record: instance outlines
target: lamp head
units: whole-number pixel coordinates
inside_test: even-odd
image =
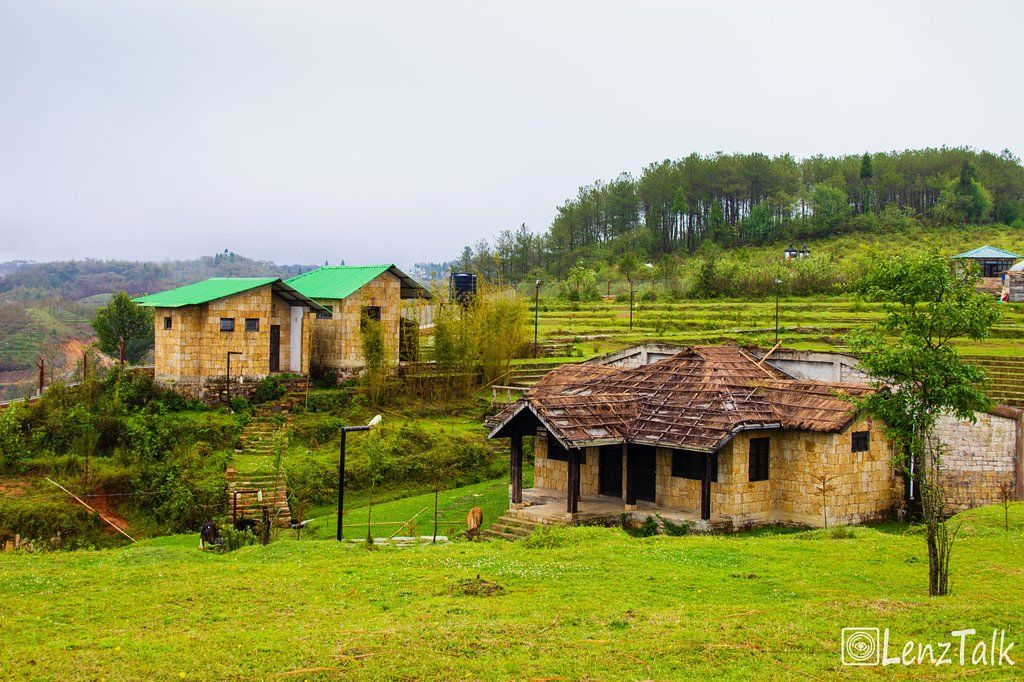
[[[379,413],[369,421],[368,426],[373,427],[380,423],[382,421],[382,417]]]

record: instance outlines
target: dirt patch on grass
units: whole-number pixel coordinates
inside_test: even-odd
[[[471,596],[480,596],[484,597],[495,596],[503,594],[505,590],[502,586],[494,582],[482,579],[479,574],[474,578],[461,579],[454,587],[455,593]]]

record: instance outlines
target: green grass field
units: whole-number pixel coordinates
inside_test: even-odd
[[[200,552],[195,535],[154,539],[124,549],[45,554],[0,553],[0,621],[2,628],[5,679],[693,679],[697,678],[766,679],[861,677],[863,673],[840,665],[840,628],[857,626],[889,628],[895,655],[906,641],[947,642],[953,629],[974,628],[983,638],[1004,627],[1009,641],[1023,642],[1024,503],[1012,506],[1010,531],[1004,531],[1001,506],[967,512],[953,559],[953,595],[927,598],[925,545],[918,529],[890,525],[844,531],[764,532],[727,536],[633,538],[616,529],[582,528],[550,531],[525,542],[458,543],[417,548],[369,550],[359,544],[287,539],[221,556]],[[1007,679],[1014,671],[948,667],[887,669],[889,676]],[[477,576],[494,584],[478,589]]]

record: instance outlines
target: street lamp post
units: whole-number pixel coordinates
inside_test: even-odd
[[[231,358],[234,354],[242,358],[243,353],[239,351],[227,351],[226,374],[226,388],[225,399],[228,406],[230,407],[230,399],[231,377],[230,371],[231,367]]]
[[[778,344],[779,340],[779,289],[782,282],[781,278],[776,277],[774,281],[775,285],[775,343]]]
[[[339,479],[338,496],[337,519],[337,531],[336,538],[339,542],[343,540],[343,523],[342,521],[343,511],[346,447],[346,434],[350,432],[367,431],[378,424],[383,418],[378,414],[371,419],[368,424],[364,425],[348,426],[343,426],[340,431],[339,442]]]
[[[635,291],[635,287],[632,279],[629,280],[630,290],[629,315],[629,329],[632,330],[633,326],[634,295]]]

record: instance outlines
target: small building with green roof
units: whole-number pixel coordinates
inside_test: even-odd
[[[310,364],[313,320],[324,308],[277,277],[241,277],[237,278],[213,278],[165,291],[136,298],[137,303],[154,309],[155,342],[154,347],[155,378],[160,382],[172,384],[185,394],[206,399],[220,392],[228,380],[234,383],[246,384],[275,373],[308,374]]]
[[[361,266],[325,266],[289,279],[286,283],[325,308],[314,320],[312,350],[313,366],[340,375],[351,375],[364,366],[361,331],[367,320],[378,320],[382,326],[392,362],[397,363],[402,356],[401,349],[408,348],[418,340],[418,324],[416,320],[402,318],[403,302],[412,299],[431,299],[427,289],[392,264]]]
[[[325,266],[284,281],[275,277],[213,278],[166,291],[138,297],[135,302],[155,309],[155,377],[160,382],[174,385],[183,393],[204,399],[218,394],[227,384],[250,384],[269,375],[290,373],[308,376],[312,368],[351,376],[364,366],[361,329],[369,318],[381,322],[391,358],[398,363],[400,348],[418,340],[418,322],[402,318],[403,300],[431,298],[423,286],[391,264],[366,266]]]
[[[977,264],[981,276],[987,278],[995,278],[1000,276],[1011,268],[1016,261],[1022,259],[1020,255],[1001,249],[986,245],[952,256],[952,260],[970,261]]]

